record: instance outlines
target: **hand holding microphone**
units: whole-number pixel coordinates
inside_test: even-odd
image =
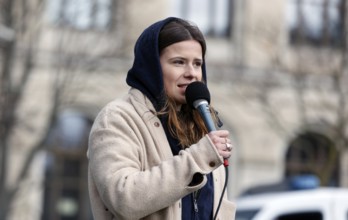
[[[227,159],[231,156],[231,152],[233,148],[230,139],[227,138],[229,134],[230,133],[226,130],[218,130],[216,131],[212,131],[209,133],[208,134],[209,138],[211,139],[220,155],[225,159]]]
[[[228,167],[228,163],[227,159],[231,156],[231,151],[233,147],[232,147],[230,139],[228,139],[229,132],[226,130],[216,130],[214,122],[212,118],[209,106],[210,100],[210,94],[208,89],[204,83],[196,81],[188,85],[186,89],[185,94],[187,104],[193,108],[197,109],[202,118],[209,133],[208,135],[215,147],[219,153],[224,159],[224,165]]]

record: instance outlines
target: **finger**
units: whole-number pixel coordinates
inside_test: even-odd
[[[216,131],[211,131],[210,134],[216,135],[220,137],[228,137],[229,133],[229,131],[225,130],[214,130]]]
[[[220,137],[220,143],[222,144],[226,144],[228,140],[227,139],[226,137]]]
[[[227,159],[231,157],[231,152],[227,151],[223,151],[220,155],[221,156],[225,159]]]

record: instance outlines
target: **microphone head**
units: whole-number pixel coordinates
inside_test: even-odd
[[[210,105],[210,95],[209,91],[207,87],[204,83],[199,81],[197,81],[190,83],[187,87],[185,93],[186,103],[192,108],[194,108],[194,104],[193,103],[198,100],[206,100]]]

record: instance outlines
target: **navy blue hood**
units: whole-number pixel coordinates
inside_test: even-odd
[[[138,39],[135,45],[134,52],[134,60],[133,65],[128,72],[126,80],[127,84],[132,87],[139,89],[143,93],[150,99],[154,106],[157,111],[163,107],[164,103],[164,86],[161,67],[160,62],[158,44],[158,40],[159,34],[163,26],[172,21],[178,20],[178,18],[170,17],[163,20],[157,22],[145,29]],[[202,70],[203,78],[206,83],[206,72],[205,63],[203,63]]]

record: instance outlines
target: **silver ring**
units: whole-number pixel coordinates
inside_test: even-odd
[[[231,151],[233,147],[232,146],[231,144],[227,143],[226,144],[226,150]]]

